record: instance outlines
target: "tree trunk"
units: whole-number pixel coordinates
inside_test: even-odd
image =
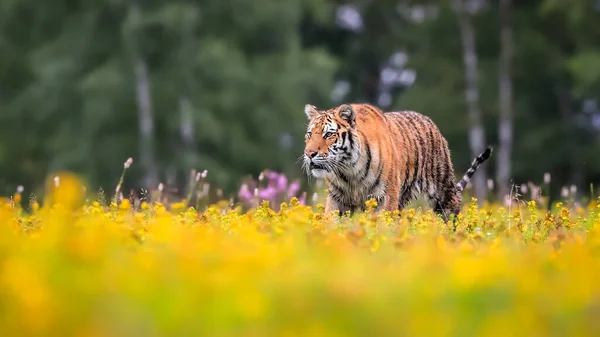
[[[465,94],[467,107],[469,128],[469,141],[473,159],[485,150],[485,132],[482,123],[481,110],[479,104],[478,73],[478,62],[475,44],[475,32],[471,21],[470,14],[466,11],[464,0],[454,0],[454,4],[459,26],[461,41],[463,52],[463,59],[465,70]],[[473,194],[478,200],[480,206],[487,197],[486,170],[485,165],[481,165],[472,178]]]
[[[180,120],[180,135],[185,148],[186,152],[190,152],[193,151],[194,145],[194,128],[193,109],[191,101],[186,96],[181,96],[179,100]]]
[[[573,110],[573,100],[571,96],[569,88],[564,82],[560,82],[556,86],[555,90],[562,119],[563,133],[564,141],[567,148],[568,158],[570,173],[566,185],[574,184],[580,190],[582,187],[584,175],[583,173],[582,160],[580,159],[578,142],[577,140],[576,127],[574,123],[575,119],[575,113]]]
[[[181,28],[180,43],[178,54],[178,61],[180,66],[179,91],[179,113],[180,121],[179,130],[182,147],[182,151],[177,151],[182,154],[181,161],[185,172],[184,177],[192,169],[198,169],[198,163],[195,142],[196,125],[194,115],[194,103],[192,99],[196,90],[195,86],[196,82],[194,78],[194,62],[196,55],[196,43],[194,33],[198,18],[198,13],[196,7],[190,5],[186,10],[186,14],[182,19],[184,23]]]
[[[138,58],[135,66],[136,88],[138,111],[139,130],[140,132],[139,140],[140,160],[146,172],[144,182],[147,188],[154,188],[158,182],[158,177],[156,164],[154,156],[154,132],[153,113],[151,101],[150,86],[150,82],[146,63],[143,59]]]
[[[158,171],[154,155],[154,130],[153,111],[151,99],[151,90],[150,81],[147,64],[138,50],[136,32],[140,19],[141,14],[137,3],[131,2],[129,7],[128,20],[124,30],[124,38],[125,48],[129,51],[129,55],[134,67],[134,71],[136,91],[136,98],[138,110],[139,136],[139,147],[140,163],[144,171],[143,183],[147,189],[151,189],[157,186],[158,182]]]
[[[513,53],[512,30],[510,19],[510,14],[511,0],[500,0],[499,4],[500,8],[500,48],[499,71],[499,122],[498,126],[499,142],[497,160],[497,173],[498,199],[503,200],[504,196],[508,194],[510,190],[511,158],[513,139],[513,95],[511,73],[511,62]]]
[[[193,113],[193,105],[190,99],[187,96],[183,95],[179,97],[180,126],[179,128],[182,145],[182,151],[178,151],[181,155],[181,161],[185,173],[182,175],[187,177],[187,173],[197,165],[197,154],[195,150],[195,123]],[[184,185],[188,183],[190,182],[185,182]]]

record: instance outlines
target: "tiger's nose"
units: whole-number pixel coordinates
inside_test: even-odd
[[[305,154],[307,157],[312,159],[313,158],[317,155],[317,151],[307,150],[305,150]]]

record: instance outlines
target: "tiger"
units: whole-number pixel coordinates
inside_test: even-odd
[[[314,105],[306,104],[304,110],[308,120],[302,166],[307,176],[325,180],[327,191],[325,214],[338,210],[341,215],[348,213],[353,214],[358,210],[365,211],[367,200],[372,199],[378,202],[374,212],[401,210],[419,195],[425,194],[435,213],[447,222],[451,215],[457,216],[461,208],[463,191],[478,167],[490,157],[492,150],[490,145],[472,161],[471,165],[459,182],[455,183],[454,170],[447,141],[431,118],[414,111],[399,111],[385,112],[373,105],[365,103],[343,104],[327,110],[320,110]]]

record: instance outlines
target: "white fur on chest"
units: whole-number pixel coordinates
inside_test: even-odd
[[[339,174],[331,173],[328,177],[339,193],[339,198],[345,204],[355,206],[363,206],[366,201],[371,198],[378,200],[382,200],[386,195],[384,178],[385,172],[379,172],[380,165],[372,165],[381,159],[372,154],[370,163],[367,163],[367,156],[361,156],[351,170],[344,171]]]

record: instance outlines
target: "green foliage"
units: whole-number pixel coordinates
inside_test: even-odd
[[[100,0],[91,2],[44,4],[27,0],[0,0],[0,194],[12,193],[18,184],[37,192],[49,172],[68,168],[84,175],[91,185],[111,190],[119,176],[122,163],[130,156],[134,158],[131,187],[139,187],[147,168],[139,161],[141,148],[136,66],[141,62],[147,67],[153,128],[153,151],[160,182],[167,182],[174,172],[174,184],[183,187],[191,169],[209,170],[211,182],[232,193],[243,175],[256,175],[266,167],[299,177],[305,119],[302,108],[307,103],[328,107],[346,101],[378,103],[380,73],[394,54],[402,50],[409,57],[403,68],[416,70],[416,81],[411,87],[392,89],[392,103],[384,109],[416,110],[431,116],[449,140],[457,172],[464,171],[471,160],[468,147],[462,54],[456,15],[448,5],[425,1],[372,1],[355,4],[362,14],[362,29],[354,32],[337,25],[335,8],[345,2],[318,0],[274,0],[240,1],[197,0],[184,2],[147,1],[136,4],[120,0]],[[554,194],[565,184],[581,183],[600,179],[597,130],[589,127],[591,117],[581,113],[583,101],[600,98],[600,62],[598,9],[588,0],[546,1],[513,1],[512,15],[515,49],[513,61],[515,134],[512,170],[515,182],[540,181],[545,172],[552,172]],[[499,28],[497,4],[493,2],[473,15],[479,61],[480,97],[488,144],[497,145]],[[337,80],[349,81],[349,93],[342,98],[333,99],[331,94]],[[410,6],[427,5],[424,20],[413,20]],[[564,108],[556,88],[565,88],[568,110]],[[495,157],[491,157],[488,173],[493,174]]]
[[[6,130],[1,133],[0,167],[9,172],[2,187],[9,190],[20,184],[33,189],[50,170],[71,169],[84,173],[94,186],[112,186],[125,159],[130,156],[138,158],[138,127],[134,65],[131,57],[138,57],[148,64],[152,106],[155,123],[156,152],[161,172],[174,165],[184,178],[189,168],[209,169],[217,184],[232,189],[240,176],[270,167],[297,173],[299,168],[293,166],[301,150],[301,133],[304,121],[300,110],[307,101],[325,101],[331,85],[337,61],[320,48],[301,48],[298,27],[303,16],[312,14],[320,3],[312,2],[310,11],[300,2],[263,1],[259,3],[206,1],[187,3],[146,2],[137,13],[130,11],[127,3],[120,1],[102,1],[83,6],[58,8],[2,0],[3,13],[12,29],[3,31],[2,40],[8,53],[2,53],[2,124]],[[183,97],[191,102],[194,151],[182,152],[180,132],[181,123],[179,102]],[[19,21],[20,12],[32,11],[34,25]],[[292,140],[292,150],[279,146],[281,137],[287,133]]]

